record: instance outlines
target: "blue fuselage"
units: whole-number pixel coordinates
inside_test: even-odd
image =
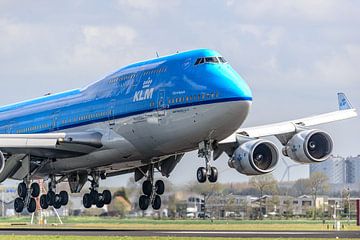
[[[215,50],[201,49],[186,52],[129,65],[102,79],[84,88],[47,96],[6,106],[0,108],[0,133],[18,134],[43,133],[58,131],[65,131],[81,126],[85,126],[94,123],[108,121],[149,112],[222,102],[243,101],[251,101],[252,97],[250,89],[241,77],[234,71],[230,65],[224,62],[204,62],[200,64],[195,64],[199,58],[214,57],[221,57]]]

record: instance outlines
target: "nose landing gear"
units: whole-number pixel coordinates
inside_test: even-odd
[[[213,152],[212,141],[204,141],[199,144],[198,156],[205,159],[205,165],[207,166],[198,168],[197,173],[197,179],[199,183],[203,183],[207,180],[212,183],[213,183],[217,182],[218,176],[218,171],[216,167],[211,167],[211,163],[213,160]]]

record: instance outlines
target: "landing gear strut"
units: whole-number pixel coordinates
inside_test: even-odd
[[[110,191],[109,190],[105,190],[101,193],[98,192],[99,184],[99,180],[101,176],[101,174],[95,172],[91,174],[92,179],[88,181],[90,181],[91,182],[90,193],[88,193],[84,194],[83,199],[83,204],[85,208],[91,208],[93,204],[97,206],[95,207],[101,208],[105,206],[103,205],[107,205],[110,204],[112,199],[112,195]]]
[[[204,141],[199,144],[198,156],[205,159],[205,167],[202,167],[198,168],[197,173],[197,178],[198,182],[202,183],[206,182],[208,178],[209,182],[213,183],[217,182],[218,176],[218,171],[216,167],[211,167],[211,163],[213,160],[213,152],[212,141]]]
[[[159,210],[161,207],[161,199],[160,195],[162,195],[165,191],[165,185],[163,181],[158,179],[155,183],[154,180],[154,167],[152,164],[148,172],[148,176],[147,180],[144,181],[142,187],[143,195],[140,196],[139,201],[139,206],[141,210],[147,210],[151,203],[152,208],[155,210]]]

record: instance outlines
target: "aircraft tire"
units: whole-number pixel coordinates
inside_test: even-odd
[[[31,196],[35,198],[39,197],[40,193],[40,187],[38,183],[34,182],[33,184],[32,182],[30,189],[31,187]]]
[[[87,193],[85,195],[84,193],[83,200],[83,206],[88,209],[89,208],[91,208],[92,204],[92,200],[90,195],[91,194]]]
[[[30,198],[29,205],[28,203],[27,209],[29,213],[34,213],[36,210],[36,202],[34,198]]]
[[[14,206],[15,212],[20,213],[23,211],[25,203],[24,205],[24,203],[23,199],[19,197],[17,198],[16,198],[14,202]]]
[[[53,205],[55,209],[60,209],[62,205],[61,202],[61,198],[59,194],[56,194],[55,196],[55,200]]]
[[[90,193],[91,201],[92,205],[96,205],[96,204],[98,200],[98,193],[99,195],[98,191],[94,190],[91,190]]]
[[[27,194],[27,187],[25,183],[23,182],[22,182],[18,184],[17,192],[19,197],[23,199],[25,199]]]
[[[159,210],[161,207],[161,197],[158,195],[156,195],[152,204],[152,208],[155,210]]]
[[[62,207],[63,206],[66,206],[67,205],[69,200],[69,196],[67,192],[65,191],[61,191],[59,194],[61,202]]]
[[[40,204],[41,208],[45,210],[48,209],[49,206],[46,200],[46,196],[44,193],[40,198]]]
[[[206,182],[207,175],[206,170],[204,167],[200,167],[199,169],[198,167],[197,174],[197,179],[199,183],[203,183]]]
[[[152,181],[147,180],[143,182],[142,189],[144,194],[148,196],[151,196],[153,190],[153,186],[151,182]]]
[[[160,195],[164,194],[165,190],[165,185],[163,181],[162,180],[158,180],[157,182],[156,180],[155,186],[156,192],[159,196]]]
[[[96,207],[99,208],[103,208],[105,204],[103,200],[103,197],[101,193],[99,193],[98,200],[96,204]]]
[[[140,209],[144,211],[147,210],[150,204],[150,198],[148,196],[144,195],[142,195],[141,197],[140,195],[139,201],[139,205]]]
[[[55,201],[55,197],[56,195],[54,191],[50,190],[46,195],[46,201],[49,206],[53,206]]]
[[[108,190],[104,190],[102,194],[103,196],[103,200],[104,204],[108,205],[109,204],[110,204],[112,199],[112,195],[110,191]]]
[[[209,176],[208,177],[209,182],[213,183],[217,182],[218,176],[218,171],[216,167],[211,167],[211,172]]]

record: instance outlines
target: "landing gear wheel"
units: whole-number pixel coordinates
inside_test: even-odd
[[[18,186],[17,193],[18,191],[18,196],[23,199],[25,199],[27,194],[27,187],[25,183],[23,182],[21,182]]]
[[[157,180],[155,184],[156,194],[160,195],[164,194],[165,190],[165,185],[163,181],[161,180]]]
[[[18,197],[19,198],[16,198],[14,202],[14,206],[15,212],[20,213],[23,211],[24,207],[24,202],[22,198]]]
[[[218,171],[216,167],[211,167],[210,175],[208,177],[209,182],[214,183],[217,181],[218,177]]]
[[[48,205],[49,206],[53,206],[55,201],[55,197],[56,195],[54,191],[50,190],[46,195],[46,201]]]
[[[142,189],[144,194],[148,196],[151,196],[153,190],[153,186],[150,180],[147,180],[143,182]]]
[[[66,206],[67,205],[69,200],[69,196],[67,192],[65,191],[61,191],[59,194],[60,198],[61,202],[60,200],[62,206]]]
[[[200,167],[199,169],[198,167],[197,174],[197,179],[199,183],[203,183],[206,182],[207,174],[207,172],[205,168],[204,167]]]
[[[90,192],[91,202],[92,206],[93,204],[95,205],[97,203],[98,199],[98,191],[94,190],[91,190]]]
[[[40,205],[42,209],[46,210],[49,206],[46,200],[46,195],[45,194],[41,196],[40,199]]]
[[[108,205],[109,204],[110,204],[112,199],[112,195],[110,191],[108,190],[104,190],[102,194],[103,196],[103,200],[104,204]]]
[[[28,203],[27,209],[29,213],[32,213],[36,211],[36,202],[34,198],[30,198],[29,205]]]
[[[83,199],[83,206],[86,208],[90,208],[92,205],[92,199],[89,193],[85,193],[87,194],[84,194]]]
[[[35,183],[32,183],[30,188],[31,190],[31,196],[35,198],[39,197],[40,193],[40,187],[38,183],[34,182]]]
[[[99,208],[103,208],[105,204],[104,203],[103,201],[99,201],[96,203],[96,207]]]
[[[161,207],[161,197],[158,195],[156,195],[152,204],[152,208],[155,210],[159,210]]]
[[[140,209],[144,211],[147,210],[150,204],[150,198],[148,196],[144,195],[142,195],[141,197],[140,195],[139,201],[139,205]]]
[[[61,198],[59,194],[56,194],[55,197],[54,204],[53,205],[55,209],[60,209],[62,205],[61,202]]]
[[[99,193],[97,199],[96,207],[99,208],[103,208],[105,204],[104,203],[103,197],[102,193]]]

